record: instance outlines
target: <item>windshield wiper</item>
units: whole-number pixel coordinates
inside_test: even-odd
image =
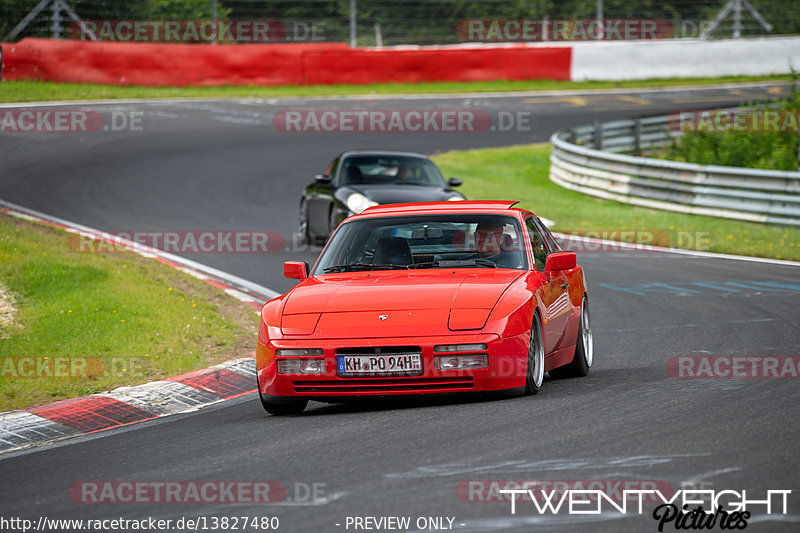
[[[388,264],[379,264],[357,263],[352,263],[348,264],[344,264],[327,267],[322,270],[325,272],[344,272],[351,269],[364,269],[368,270],[375,269],[375,270],[382,269],[405,269],[410,268],[406,265]]]
[[[445,260],[417,263],[409,266],[408,268],[450,268],[459,267],[482,266],[493,268],[497,268],[497,265],[493,262],[489,260],[480,258],[473,258],[475,259],[451,260]]]

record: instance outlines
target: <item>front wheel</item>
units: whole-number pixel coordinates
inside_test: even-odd
[[[308,209],[307,201],[303,199],[300,204],[299,225],[299,231],[301,242],[301,244],[310,244],[311,240],[309,232]]]
[[[339,225],[338,214],[336,205],[332,205],[329,212],[329,226],[328,239]]]
[[[540,319],[538,313],[535,313],[533,321],[529,345],[525,390],[525,395],[532,395],[538,393],[542,385],[544,377],[544,351],[542,339],[542,332]]]
[[[277,416],[296,415],[302,413],[308,404],[308,400],[299,399],[295,400],[274,401],[265,399],[259,390],[259,395],[262,406],[267,413]]]
[[[593,361],[593,342],[587,298],[584,296],[582,303],[579,327],[576,343],[575,353],[572,362],[564,366],[557,369],[551,370],[550,374],[554,377],[582,377],[588,375]]]

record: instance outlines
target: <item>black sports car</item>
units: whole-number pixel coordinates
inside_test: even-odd
[[[300,205],[300,234],[306,242],[325,241],[342,220],[373,205],[398,203],[452,200],[465,200],[464,196],[451,189],[463,183],[457,177],[445,181],[436,165],[425,155],[412,152],[359,150],[342,152],[329,165],[325,173],[314,176],[314,181],[304,189]]]

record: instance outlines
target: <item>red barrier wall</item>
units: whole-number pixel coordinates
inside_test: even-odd
[[[18,43],[4,46],[2,79],[7,80],[40,80],[66,82],[148,86],[292,85],[435,81],[485,81],[499,79],[570,79],[571,48],[567,47],[532,47],[524,46],[475,48],[433,47],[410,50],[387,49],[351,49],[345,43],[240,45],[198,45],[41,40],[25,39]]]
[[[359,84],[389,82],[473,81],[544,79],[570,80],[571,47],[529,47],[523,46],[497,48],[423,48],[412,50],[380,49],[348,49],[344,51],[308,51],[304,54],[305,80],[306,84],[323,84],[346,83]]]

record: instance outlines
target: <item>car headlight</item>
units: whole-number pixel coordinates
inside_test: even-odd
[[[371,201],[365,196],[359,193],[353,193],[348,196],[346,203],[349,210],[355,214],[359,214],[360,213],[369,207],[373,206],[378,205],[377,202]]]
[[[463,201],[464,199],[463,197],[457,196],[452,196],[448,198],[447,197],[447,201]]]

